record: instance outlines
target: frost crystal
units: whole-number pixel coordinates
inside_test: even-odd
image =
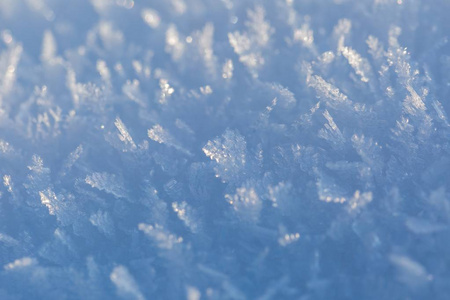
[[[161,79],[159,83],[160,89],[161,89],[161,93],[159,101],[162,104],[166,104],[169,97],[174,93],[174,89],[170,86],[167,80],[163,79]]]
[[[192,154],[187,150],[182,147],[178,141],[176,141],[170,133],[164,129],[158,124],[149,129],[148,132],[148,137],[152,140],[156,142],[161,144],[165,144],[170,147],[172,147],[179,151],[188,155]]]
[[[281,227],[283,228],[280,228],[280,232],[281,236],[278,240],[278,242],[281,246],[285,247],[299,240],[300,238],[300,234],[298,233],[287,233],[285,228]]]
[[[147,235],[154,240],[158,247],[164,249],[172,249],[176,245],[182,243],[183,241],[182,237],[177,237],[164,229],[161,225],[155,224],[154,226],[141,223],[139,226],[139,230],[143,231]]]
[[[370,81],[368,77],[371,71],[370,65],[369,65],[368,61],[364,59],[354,50],[348,47],[344,47],[342,51],[343,56],[347,59],[349,63],[354,69],[357,75],[361,76],[361,81],[366,82]]]
[[[2,100],[2,98],[8,96],[12,90],[16,81],[17,67],[22,55],[23,49],[21,45],[11,45],[8,50],[0,54],[0,103]]]
[[[339,105],[343,105],[350,106],[351,102],[346,95],[342,94],[339,89],[324,80],[321,76],[315,75],[307,78],[308,85],[315,89],[319,98],[323,98],[330,107],[338,107]]]
[[[113,237],[114,235],[114,227],[113,222],[108,213],[99,211],[98,212],[90,216],[89,220],[90,220],[91,224],[97,227],[98,227],[99,231],[109,237]]]
[[[90,175],[86,176],[85,181],[87,184],[96,189],[104,191],[113,195],[116,197],[126,197],[125,189],[121,183],[116,177],[115,175],[104,172],[102,173],[95,172]]]
[[[256,192],[253,188],[245,187],[237,188],[236,192],[233,196],[228,194],[224,196],[227,200],[233,207],[237,214],[243,221],[252,222],[256,223],[259,219],[260,214],[262,209],[262,203],[258,196]]]
[[[450,46],[449,1],[405,0],[90,0],[68,1],[44,0],[0,0],[0,237],[0,299],[329,299],[447,299],[449,294],[450,164]]]
[[[50,62],[54,59],[55,59],[57,52],[57,48],[55,39],[53,35],[50,31],[46,31],[44,34],[43,44],[42,49],[41,60],[44,62]]]
[[[324,125],[325,128],[320,130],[319,133],[319,137],[323,138],[331,142],[335,145],[339,146],[344,144],[345,140],[345,139],[342,133],[327,110],[326,109],[323,115],[329,123]]]
[[[433,279],[432,275],[427,274],[426,269],[419,263],[406,256],[394,254],[392,254],[389,258],[394,265],[398,271],[399,280],[412,287],[424,284],[428,281]]]
[[[11,176],[9,175],[5,175],[3,176],[4,186],[7,187],[8,191],[8,192],[12,193],[13,189],[11,180]]]
[[[120,134],[118,135],[120,140],[126,144],[131,150],[136,150],[137,147],[124,124],[123,123],[120,118],[116,118],[116,119],[115,123],[114,123]]]
[[[50,190],[46,190],[48,191],[43,191],[39,192],[40,197],[41,199],[41,203],[47,207],[51,215],[55,215],[57,208],[58,210],[58,204],[57,206],[58,200],[55,194]]]
[[[185,46],[183,42],[182,42],[178,32],[176,26],[172,24],[168,29],[166,33],[166,51],[171,54],[173,60],[176,61],[180,60],[183,55],[185,50]]]
[[[18,259],[11,263],[9,263],[6,265],[4,267],[5,270],[15,270],[31,266],[37,264],[36,260],[32,258],[28,257],[23,257],[25,258]]]
[[[294,40],[296,41],[300,41],[305,47],[309,47],[313,45],[314,40],[313,31],[309,28],[308,24],[303,24],[301,28],[294,31]]]
[[[281,182],[275,186],[270,186],[268,187],[269,197],[268,197],[271,202],[272,202],[272,206],[278,208],[284,213],[289,213],[291,194],[292,184],[288,183]]]
[[[65,176],[80,158],[83,153],[83,146],[81,145],[79,145],[74,151],[70,153],[64,164],[61,176]]]
[[[246,163],[246,143],[244,138],[237,132],[226,130],[221,139],[218,138],[212,141],[209,141],[202,149],[206,156],[208,156],[211,160],[215,161],[215,166],[216,176],[221,178],[225,181],[230,181],[237,180],[244,170]]]
[[[271,36],[274,32],[269,23],[265,19],[265,9],[260,6],[256,6],[254,10],[248,10],[247,15],[248,19],[245,23],[248,31],[242,32],[234,32],[228,34],[229,41],[235,52],[239,57],[240,62],[247,66],[255,77],[257,77],[257,70],[266,63],[262,55],[262,50],[267,47]]]
[[[176,213],[180,220],[182,220],[185,224],[191,231],[195,233],[199,230],[199,226],[196,222],[195,217],[196,219],[195,213],[189,205],[184,201],[180,203],[176,202],[172,203],[172,207],[175,213]]]
[[[371,202],[373,197],[372,193],[370,192],[366,193],[362,193],[358,190],[359,191],[356,191],[354,195],[349,201],[349,210],[351,211],[355,211],[359,210],[364,206]]]
[[[120,293],[127,297],[131,296],[135,299],[140,300],[144,300],[145,298],[140,291],[137,284],[132,276],[129,272],[126,267],[122,266],[116,266],[110,276],[111,281],[114,283]]]
[[[228,80],[232,79],[234,69],[232,60],[227,60],[223,66],[222,72],[222,76],[223,78]]]

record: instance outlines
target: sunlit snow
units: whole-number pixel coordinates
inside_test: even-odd
[[[449,0],[0,0],[0,299],[302,299],[448,299],[450,292],[450,46]]]

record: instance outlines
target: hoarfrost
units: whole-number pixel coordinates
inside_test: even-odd
[[[166,130],[160,125],[158,124],[149,129],[148,132],[148,137],[152,140],[158,143],[168,145],[166,146],[172,147],[181,152],[188,155],[192,155],[187,149],[183,148],[179,142]]]
[[[424,284],[433,279],[432,275],[428,274],[425,268],[418,262],[405,255],[392,254],[388,257],[392,263],[397,268],[399,280],[403,282],[413,288]]]
[[[57,47],[55,39],[51,31],[46,31],[44,34],[42,50],[41,56],[41,60],[44,62],[52,62],[55,58],[57,54]]]
[[[107,212],[98,211],[97,213],[91,215],[89,219],[92,225],[96,226],[99,230],[101,232],[107,236],[109,237],[113,237],[115,232],[114,229],[113,220],[112,220]]]
[[[126,297],[130,297],[130,296],[134,299],[140,300],[144,300],[145,298],[139,289],[137,284],[132,276],[129,272],[127,268],[121,265],[115,267],[112,272],[110,276],[111,281],[114,283],[119,293]]]
[[[174,211],[177,215],[179,219],[183,221],[188,228],[194,233],[198,232],[200,226],[199,225],[196,220],[197,217],[195,212],[193,210],[187,203],[187,202],[184,201],[180,203],[176,202],[172,203],[172,207]]]
[[[406,220],[405,224],[408,229],[412,232],[416,234],[430,234],[438,232],[447,229],[447,227],[441,224],[437,224],[431,221],[424,219],[410,217]]]
[[[206,156],[208,156],[211,160],[215,161],[215,168],[216,176],[221,178],[225,181],[233,181],[238,179],[244,171],[246,163],[246,143],[244,137],[237,132],[229,130],[226,130],[222,137],[208,142],[202,149]]]
[[[14,85],[16,81],[17,68],[22,56],[23,48],[20,44],[12,44],[8,49],[0,54],[0,104],[4,97],[8,96],[13,89]]]
[[[170,249],[174,248],[178,244],[183,242],[183,237],[178,237],[172,234],[168,231],[162,226],[158,224],[152,225],[142,223],[137,227],[141,230],[155,242],[159,248],[166,249]]]
[[[227,200],[233,207],[240,219],[245,222],[255,223],[258,222],[259,218],[262,208],[262,202],[259,197],[254,188],[246,186],[244,186],[236,189],[236,193],[233,195],[226,194],[225,197]]]
[[[258,69],[262,67],[265,63],[262,50],[268,46],[271,37],[274,32],[273,28],[270,25],[265,19],[265,9],[261,6],[256,6],[254,10],[248,10],[247,13],[248,21],[244,22],[248,30],[244,32],[238,32],[238,31],[228,34],[229,42],[238,56],[239,54],[239,61],[249,68],[254,77],[257,77]]]
[[[340,92],[340,90],[333,85],[324,80],[321,76],[317,75],[311,75],[313,76],[308,76],[307,81],[308,85],[316,90],[317,95],[319,98],[323,98],[330,107],[337,107],[340,105],[344,105],[349,107],[352,103],[347,96]]]
[[[123,123],[120,118],[116,118],[116,119],[115,123],[114,123],[120,134],[118,135],[120,140],[126,144],[126,146],[128,146],[131,151],[136,150],[137,147],[129,133],[127,129]]]
[[[5,245],[10,247],[12,246],[16,246],[20,243],[17,240],[8,235],[1,233],[0,234],[0,242]]]
[[[354,196],[350,199],[348,204],[349,206],[349,210],[352,212],[359,211],[363,207],[372,202],[373,196],[371,192],[367,192],[361,193],[358,189],[354,194]]]
[[[177,29],[175,25],[171,24],[167,30],[166,33],[166,51],[171,54],[173,60],[176,61],[180,60],[183,55],[185,50],[185,46],[183,42],[182,42]]]
[[[327,140],[337,147],[341,147],[345,142],[345,139],[342,133],[334,121],[332,117],[329,112],[326,109],[323,114],[326,119],[329,123],[324,125],[325,128],[320,130],[318,134],[319,136],[320,137]]]
[[[299,240],[300,239],[300,235],[297,231],[297,233],[288,233],[285,227],[284,226],[280,226],[279,228],[279,232],[280,236],[278,240],[278,242],[281,246],[285,247]]]
[[[349,63],[354,69],[357,75],[361,76],[361,81],[366,82],[368,82],[371,71],[371,68],[367,60],[362,58],[354,49],[348,47],[344,47],[342,51],[342,55],[347,59]]]
[[[340,299],[447,299],[448,287],[450,208],[450,104],[449,5],[446,1],[404,0],[271,0],[155,0],[151,1],[111,0],[56,1],[52,0],[0,0],[0,235],[0,299]]]
[[[72,168],[82,155],[84,150],[82,145],[79,145],[74,151],[70,153],[68,157],[64,163],[61,173],[62,176],[65,176]]]
[[[11,179],[11,176],[9,175],[4,175],[3,178],[4,186],[7,187],[8,192],[12,193],[13,191],[13,187]]]
[[[40,191],[39,194],[41,199],[41,203],[47,207],[51,215],[55,215],[56,211],[57,209],[58,211],[58,200],[54,192],[50,190],[46,190],[48,191]]]
[[[269,200],[272,202],[272,206],[280,209],[284,214],[288,214],[290,211],[290,205],[292,189],[293,188],[291,183],[287,183],[281,182],[280,183],[274,186],[269,186],[268,189],[269,194],[268,195]]]
[[[101,172],[95,172],[90,175],[86,175],[85,182],[93,188],[109,193],[119,198],[126,198],[126,192],[125,188],[114,174],[110,174],[105,172],[99,173]]]
[[[232,78],[234,69],[232,60],[228,59],[224,64],[222,70],[222,77],[227,80],[233,79]]]
[[[313,45],[314,39],[313,32],[310,28],[308,24],[303,24],[301,28],[296,30],[294,33],[294,39],[295,41],[299,41],[306,47],[310,47]]]
[[[160,89],[161,91],[159,101],[162,104],[166,104],[168,100],[169,97],[173,94],[175,90],[171,87],[166,79],[161,79],[159,83]]]
[[[9,263],[6,265],[4,267],[5,270],[15,270],[28,267],[31,266],[38,264],[37,263],[36,259],[28,257],[25,257],[18,259],[13,262]]]

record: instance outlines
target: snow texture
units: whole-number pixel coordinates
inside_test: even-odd
[[[443,0],[0,0],[0,241],[0,299],[191,299],[448,299],[450,291],[450,25],[450,1]]]

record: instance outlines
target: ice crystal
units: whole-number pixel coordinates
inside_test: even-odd
[[[401,0],[158,0],[148,1],[126,0],[0,0],[0,249],[0,299],[448,299],[448,279],[450,211],[450,106],[449,1]]]

